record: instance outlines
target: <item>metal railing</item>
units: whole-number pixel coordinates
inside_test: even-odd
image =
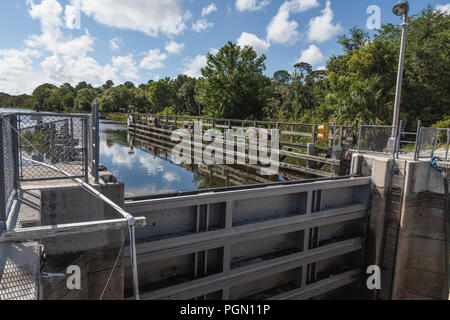
[[[399,128],[391,126],[373,125],[360,125],[358,136],[358,144],[357,149],[358,153],[363,153],[367,152],[388,155],[398,159],[400,155],[412,158],[416,161],[420,159],[431,159],[435,157],[441,161],[450,161],[449,149],[450,143],[450,128],[442,128],[422,127],[420,119],[417,125],[417,132],[405,132],[403,126],[403,122],[400,120]]]
[[[25,112],[1,114],[0,121],[0,225],[0,230],[5,225],[14,199],[14,195],[22,182],[63,179],[72,179],[81,178],[88,183],[90,173],[98,184],[99,150],[99,114],[98,105],[94,105],[92,114],[66,114]],[[58,168],[59,172],[49,168],[48,165]]]
[[[0,239],[0,243],[27,241],[31,239],[41,239],[76,233],[86,233],[116,229],[120,229],[127,226],[131,253],[131,263],[133,267],[133,285],[135,298],[139,300],[139,286],[138,282],[135,243],[135,227],[145,225],[145,218],[135,218],[89,184],[89,167],[98,182],[99,140],[99,118],[98,105],[94,105],[92,115],[76,114],[30,113],[20,113],[0,114]],[[56,225],[4,230],[7,225],[7,219],[14,197],[14,193],[20,188],[20,182],[27,181],[54,180],[57,179],[70,179],[79,184],[84,190],[111,207],[122,216],[122,219],[84,222],[61,225]]]

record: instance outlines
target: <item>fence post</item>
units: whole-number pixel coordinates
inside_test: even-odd
[[[94,144],[93,153],[94,153],[92,156],[94,160],[93,170],[93,174],[95,179],[95,183],[98,184],[99,182],[99,147],[100,149],[99,142],[99,107],[98,103],[94,103],[93,108],[93,140]]]
[[[420,149],[421,137],[421,120],[418,120],[416,135],[415,153],[414,154],[414,161],[418,161]]]
[[[84,161],[85,181],[87,183],[89,183],[89,154],[88,137],[89,119],[89,117],[82,118],[83,127],[83,131],[84,157]]]
[[[15,114],[13,115],[12,115],[10,120],[11,130],[11,136],[12,148],[13,160],[14,182],[14,190],[18,190],[20,186],[19,183],[19,160],[18,139],[18,133],[17,119],[17,115]]]
[[[4,144],[3,129],[4,121],[3,123],[3,118],[0,118],[0,179],[0,230],[1,232],[6,225],[6,192],[5,179],[4,168]]]
[[[449,160],[448,159],[449,150],[450,140],[450,129],[447,129],[447,137],[446,150],[445,161]]]
[[[362,125],[360,125],[358,129],[358,136],[357,149],[359,155],[360,152],[361,137],[362,135]]]

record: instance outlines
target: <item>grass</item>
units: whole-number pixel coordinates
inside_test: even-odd
[[[128,115],[126,114],[108,114],[107,116],[107,120],[110,120],[118,122],[122,124],[126,124],[127,123],[127,119]]]

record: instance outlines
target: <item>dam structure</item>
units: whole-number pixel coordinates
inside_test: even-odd
[[[222,130],[231,128],[276,129],[280,131],[280,175],[285,179],[276,181],[262,175],[252,175],[242,167],[216,165],[204,169],[226,181],[226,187],[148,196],[125,197],[124,184],[99,164],[99,107],[94,104],[92,114],[12,113],[0,114],[0,300],[123,299],[157,300],[162,299],[227,300],[378,299],[384,300],[421,299],[448,300],[448,258],[448,181],[450,128],[423,128],[419,122],[416,132],[405,132],[401,123],[398,127],[361,125],[357,133],[351,128],[333,123],[312,125],[181,116],[129,115],[127,129],[131,139],[139,139],[148,146],[169,152],[173,149],[172,132],[179,129],[192,130],[196,121],[202,121],[204,127]],[[381,278],[375,289],[367,285],[374,266],[379,269]],[[251,169],[258,173],[262,168],[256,166]]]

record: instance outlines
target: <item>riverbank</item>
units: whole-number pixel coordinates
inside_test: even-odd
[[[117,122],[121,124],[127,124],[127,114],[119,114],[113,113],[115,114],[108,114],[106,117],[107,120],[109,120]]]

